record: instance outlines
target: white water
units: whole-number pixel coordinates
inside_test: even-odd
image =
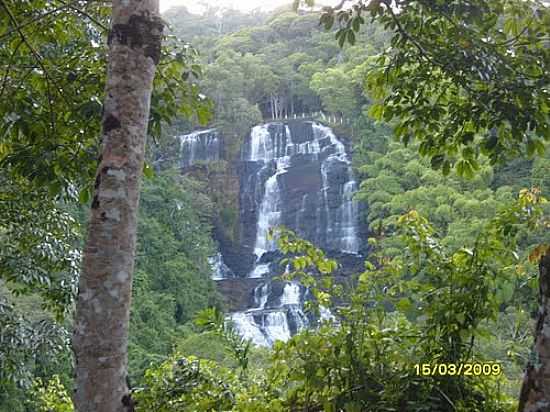
[[[224,263],[222,254],[219,252],[213,256],[208,258],[208,262],[211,268],[212,272],[211,278],[214,280],[221,280],[232,277],[236,277],[235,276],[231,269]]]
[[[260,278],[264,277],[264,275],[268,274],[270,270],[269,268],[269,264],[256,264],[254,268],[248,275],[249,278]]]
[[[270,346],[269,342],[264,334],[256,323],[252,314],[248,312],[236,312],[230,315],[230,319],[233,323],[237,331],[243,338],[251,340],[253,344],[260,346]]]
[[[276,151],[278,142],[282,147],[282,138],[278,136],[274,145],[268,129],[269,125],[265,123],[264,125],[254,126],[251,132],[250,147],[250,155],[248,160],[253,161],[264,161],[264,163],[277,157]]]
[[[355,180],[353,180],[353,173],[350,162],[345,150],[345,146],[336,137],[330,128],[314,122],[313,127],[315,139],[329,138],[331,145],[336,152],[332,154],[321,164],[322,187],[324,210],[326,215],[327,227],[326,232],[329,239],[336,239],[337,242],[336,247],[343,252],[358,254],[360,244],[357,229],[358,206],[356,201],[353,199],[353,195],[356,191],[357,187]],[[328,176],[328,172],[331,167],[331,162],[340,161],[349,165],[348,170],[349,180],[344,183],[342,197],[343,201],[339,208],[336,223],[329,213],[328,192],[330,189]]]
[[[357,230],[356,219],[358,215],[358,203],[352,198],[357,189],[355,180],[350,180],[344,184],[343,202],[339,211],[341,214],[341,223],[339,229],[340,233],[339,234],[341,241],[341,250],[348,253],[358,253],[359,247],[359,240]]]
[[[266,124],[254,127],[251,132],[249,161],[262,161],[265,169],[270,162],[274,161],[276,166],[275,174],[269,177],[264,185],[264,194],[259,208],[256,237],[254,251],[258,260],[266,251],[272,251],[276,249],[276,240],[268,238],[269,229],[281,225],[282,217],[281,190],[279,184],[279,176],[285,173],[290,165],[290,156],[297,154],[313,154],[318,155],[327,149],[333,151],[321,164],[321,171],[322,185],[321,192],[323,199],[322,208],[326,221],[325,227],[321,221],[320,209],[317,211],[318,235],[321,239],[320,232],[324,231],[329,244],[336,249],[349,253],[359,253],[359,238],[357,232],[357,202],[352,198],[357,186],[353,178],[350,161],[346,153],[344,144],[336,137],[330,128],[317,123],[312,123],[313,140],[297,144],[293,143],[289,127],[285,126],[286,141],[282,133],[277,133],[273,139]],[[348,166],[348,173],[350,180],[344,183],[342,198],[343,202],[339,208],[337,216],[331,216],[328,198],[328,193],[331,189],[328,175],[334,162],[345,162]],[[328,138],[330,144],[321,149],[320,141]],[[253,270],[248,277],[259,277],[257,271]]]
[[[194,132],[184,135],[178,136],[180,143],[180,152],[184,154],[183,161],[183,166],[189,166],[199,161],[219,160],[220,152],[220,143],[215,129],[207,129]]]
[[[233,313],[230,318],[233,322],[238,332],[246,339],[251,339],[254,344],[262,346],[271,346],[275,341],[280,340],[285,341],[291,338],[291,333],[289,322],[292,321],[298,330],[302,330],[307,327],[308,321],[302,309],[302,297],[300,285],[296,282],[290,282],[286,283],[283,289],[283,293],[280,298],[280,303],[276,308],[266,307],[271,292],[270,281],[260,285],[254,289],[254,301],[255,307],[244,312]]]
[[[335,316],[332,313],[329,308],[323,307],[325,306],[320,305],[319,307],[320,315],[320,321],[323,322],[335,322],[336,320]]]
[[[297,154],[313,155],[320,163],[321,186],[319,198],[316,209],[317,239],[324,240],[329,248],[350,253],[358,253],[360,245],[357,229],[357,203],[352,197],[358,187],[353,177],[350,161],[346,153],[344,144],[338,140],[330,128],[313,122],[313,139],[302,143],[294,143],[288,125],[283,129],[269,128],[269,124],[254,127],[251,132],[247,160],[262,163],[261,168],[254,178],[271,174],[263,185],[263,193],[258,207],[256,233],[254,248],[257,262],[248,276],[252,278],[264,278],[270,275],[270,263],[259,263],[263,253],[276,250],[276,241],[268,238],[269,229],[280,225],[283,221],[284,204],[280,186],[281,176],[286,173],[291,164],[291,157]],[[281,296],[271,296],[271,279],[254,289],[254,307],[247,311],[232,314],[231,318],[240,334],[257,345],[270,346],[277,340],[288,340],[293,332],[302,330],[308,327],[309,321],[303,310],[304,296],[302,288],[297,282],[288,282],[284,285]],[[336,321],[328,308],[320,307],[320,321]],[[299,216],[305,216],[307,196],[303,195],[301,209],[297,212],[296,227],[299,227]],[[334,173],[347,173],[347,181],[340,182]],[[329,199],[339,199],[340,204],[336,207],[329,204]],[[261,190],[257,184],[251,190]]]
[[[262,327],[266,334],[268,342],[272,345],[276,340],[287,341],[291,336],[286,313],[283,311],[275,311],[273,312],[268,312],[263,319],[263,323]]]
[[[250,155],[248,160],[255,161],[262,161],[264,164],[263,168],[268,167],[270,162],[274,161],[276,166],[275,174],[269,177],[266,182],[261,204],[259,209],[255,244],[254,251],[258,260],[266,251],[272,251],[276,249],[276,241],[274,238],[270,239],[268,235],[269,229],[280,225],[282,211],[280,187],[279,188],[278,176],[285,173],[290,165],[290,156],[286,155],[293,150],[289,149],[294,146],[291,139],[288,125],[286,128],[286,142],[284,142],[285,136],[279,132],[275,137],[274,142],[266,124],[264,125],[256,126],[251,130],[250,149]],[[248,277],[258,277],[258,272],[254,269]]]
[[[254,301],[256,305],[256,309],[264,309],[268,299],[270,291],[270,284],[268,283],[264,283],[254,289]]]
[[[255,344],[259,346],[272,346],[276,340],[287,341],[291,336],[288,325],[287,316],[284,311],[273,311],[261,313],[256,313],[251,310],[246,312],[238,312],[231,314],[230,319],[239,333],[244,339],[249,339]]]
[[[299,284],[295,282],[290,282],[292,283],[288,283],[284,286],[283,293],[280,299],[282,305],[300,305],[301,302],[300,297],[300,288]]]
[[[277,179],[278,172],[267,180],[265,184],[265,191],[258,216],[256,238],[254,252],[258,259],[267,251],[271,251],[276,249],[276,245],[274,239],[268,237],[268,232],[270,228],[273,228],[279,225],[281,221],[280,191]]]

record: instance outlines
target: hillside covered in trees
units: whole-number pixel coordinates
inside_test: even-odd
[[[338,7],[321,9],[308,0],[267,12],[260,9],[247,13],[209,4],[200,15],[176,6],[157,19],[154,2],[0,1],[0,237],[0,411],[347,411],[546,411],[550,402],[547,325],[550,224],[548,219],[550,112],[550,10],[546,2],[515,0],[429,2],[425,1],[345,1]]]

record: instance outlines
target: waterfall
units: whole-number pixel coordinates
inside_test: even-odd
[[[260,346],[270,346],[270,343],[264,334],[255,320],[254,315],[249,312],[236,312],[230,315],[230,320],[234,325],[234,326],[237,331],[243,338],[251,340],[253,344]]]
[[[258,216],[257,233],[254,251],[257,257],[260,258],[265,252],[275,250],[276,246],[274,240],[268,238],[268,233],[269,229],[278,226],[281,222],[280,199],[279,186],[277,180],[277,173],[268,179],[265,185],[265,193],[260,207],[260,211]]]
[[[354,179],[350,161],[348,157],[343,143],[338,140],[330,128],[314,122],[313,129],[317,141],[324,138],[328,138],[335,153],[328,156],[321,164],[323,203],[323,209],[326,214],[327,236],[334,241],[327,241],[329,248],[355,254],[359,253],[360,243],[357,229],[358,209],[357,201],[352,198],[357,189],[357,185]],[[345,164],[346,180],[342,186],[339,196],[340,200],[338,209],[334,212],[329,212],[329,202],[328,198],[331,187],[329,175],[337,163]]]
[[[269,177],[265,183],[264,193],[259,212],[258,217],[256,237],[254,251],[258,259],[267,251],[272,251],[276,249],[276,243],[274,239],[268,239],[268,230],[281,224],[281,202],[280,189],[278,181],[278,177],[285,172],[289,166],[290,157],[287,155],[293,146],[288,127],[284,129],[284,133],[276,133],[274,138],[270,132],[267,125],[253,127],[251,134],[250,148],[251,147],[249,160],[263,162],[264,166],[261,171],[270,165],[271,161],[275,163],[275,174]],[[253,271],[251,274],[257,276],[259,271]]]
[[[246,204],[241,220],[247,222],[246,230],[249,234],[246,243],[253,246],[252,251],[256,257],[256,262],[246,277],[266,280],[252,291],[253,302],[246,311],[231,313],[230,318],[241,335],[258,345],[269,346],[277,340],[287,340],[294,334],[310,326],[312,319],[303,311],[308,290],[296,282],[288,282],[275,286],[271,279],[277,266],[276,241],[268,238],[269,229],[283,224],[327,251],[342,252],[355,255],[359,253],[361,244],[358,233],[358,206],[353,197],[357,187],[345,145],[338,139],[330,128],[316,122],[306,121],[291,121],[291,123],[274,122],[256,126],[251,131],[247,143],[242,152],[242,161],[248,165],[241,177],[241,205]],[[320,320],[335,321],[334,317],[328,308],[320,308]],[[255,233],[250,225],[255,221]],[[252,218],[245,215],[250,211]]]
[[[239,334],[247,339],[251,339],[254,344],[261,346],[271,346],[275,341],[279,340],[286,341],[295,333],[306,328],[309,322],[302,309],[302,299],[301,286],[293,281],[285,284],[279,304],[272,308],[268,303],[268,299],[271,293],[270,283],[267,282],[254,289],[254,300],[256,307],[243,312],[236,312],[230,315],[229,319],[234,325]]]
[[[269,229],[284,223],[284,208],[280,180],[288,171],[296,155],[313,155],[312,159],[318,162],[322,185],[319,190],[321,197],[316,213],[317,236],[312,240],[320,246],[349,253],[358,253],[360,245],[357,229],[357,202],[352,198],[357,189],[350,162],[343,143],[336,137],[330,128],[318,123],[311,122],[313,138],[294,144],[289,126],[275,128],[276,124],[266,124],[255,127],[251,130],[248,161],[260,162],[263,166],[256,175],[260,175],[270,168],[274,169],[274,173],[265,180],[262,199],[258,209],[257,226],[254,251],[258,259],[266,252],[276,250],[276,241],[267,237]],[[334,176],[338,177],[338,173],[346,174],[344,183],[334,182]],[[331,208],[330,199],[336,197],[339,207]],[[305,197],[301,197],[302,206],[297,210],[304,215],[305,209],[303,204]],[[261,275],[255,269],[249,274],[255,278]],[[293,226],[298,227],[300,218],[297,213]]]
[[[340,206],[341,222],[339,230],[340,232],[339,236],[341,240],[341,250],[350,253],[358,253],[359,247],[359,238],[357,232],[357,228],[356,219],[358,215],[358,204],[353,198],[354,193],[357,191],[357,185],[355,180],[350,180],[344,184],[343,199],[342,205]]]
[[[187,167],[192,165],[199,161],[214,161],[220,159],[221,150],[220,139],[216,129],[207,129],[184,135],[178,136],[180,142],[181,162],[181,167]]]
[[[214,280],[221,280],[229,278],[233,278],[236,276],[231,269],[227,266],[223,260],[223,255],[219,252],[217,254],[208,258],[208,262],[212,270],[212,274],[211,278]]]
[[[264,309],[267,302],[270,291],[270,283],[267,282],[257,287],[254,290],[254,302],[256,306],[257,309]]]
[[[248,275],[249,278],[261,278],[270,273],[270,264],[266,264],[266,263],[261,264],[257,263],[254,267],[254,268]],[[257,250],[256,248],[255,251]]]
[[[323,321],[335,323],[336,322],[336,318],[335,317],[329,309],[321,305],[319,306],[320,316],[320,321],[323,322]]]
[[[283,290],[283,294],[280,299],[281,305],[300,305],[300,286],[296,282],[292,282],[285,285]]]

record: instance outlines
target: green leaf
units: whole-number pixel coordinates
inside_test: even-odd
[[[355,37],[355,33],[351,30],[349,30],[347,34],[347,38],[350,45],[354,45],[355,43],[356,38]]]
[[[444,176],[448,176],[450,174],[451,168],[451,164],[449,160],[445,160],[443,163],[442,168],[442,172]]]
[[[145,161],[143,169],[143,173],[146,178],[153,178],[155,174],[154,169],[146,162]]]
[[[412,305],[411,301],[407,298],[402,298],[397,302],[396,307],[402,312],[408,312],[412,307]]]
[[[200,106],[199,106],[196,111],[200,125],[206,125],[208,122],[211,116],[211,112],[208,107]]]
[[[505,33],[509,34],[515,37],[519,34],[519,30],[518,25],[517,18],[516,18],[512,16],[510,17],[509,17],[505,20],[503,28]]]
[[[345,30],[344,32],[343,30],[338,32],[337,32],[336,36],[337,36],[339,47],[341,48],[343,47],[346,40]]]
[[[361,22],[360,18],[362,17],[358,16],[352,20],[352,27],[355,32],[358,32],[360,28]]]
[[[384,110],[384,106],[381,104],[373,104],[369,109],[368,114],[374,119],[379,121],[383,120]]]
[[[79,193],[79,202],[82,204],[88,204],[88,201],[89,203],[91,197],[90,188],[88,188],[90,187],[82,189]]]

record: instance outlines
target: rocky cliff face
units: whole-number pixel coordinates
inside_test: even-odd
[[[317,321],[303,311],[303,304],[309,297],[309,291],[296,283],[273,282],[272,277],[285,271],[277,264],[281,256],[274,241],[267,237],[269,228],[284,225],[328,252],[329,256],[339,257],[343,263],[342,270],[335,275],[341,280],[350,272],[356,273],[361,271],[365,246],[361,235],[364,231],[358,223],[359,207],[353,196],[357,188],[346,146],[328,127],[316,122],[295,120],[286,122],[274,122],[253,127],[241,150],[241,158],[228,163],[220,178],[209,181],[224,198],[227,207],[237,209],[238,219],[222,219],[222,212],[216,223],[216,236],[222,254],[214,259],[215,277],[224,279],[217,282],[233,313],[231,316],[240,332],[260,345],[271,345],[275,339],[284,339]],[[221,155],[222,140],[213,129],[182,137],[182,167],[189,169],[196,162],[218,162]],[[233,236],[228,240],[228,226],[232,227]]]
[[[220,248],[220,254],[211,258],[216,278],[230,278],[241,272],[240,267],[246,259],[247,250],[242,245],[240,234],[240,198],[239,163],[229,161],[223,158],[224,149],[223,138],[215,129],[208,129],[177,137],[180,142],[180,164],[183,172],[203,182],[208,188],[208,193],[216,205],[217,214],[214,218],[214,237]],[[248,267],[254,263],[254,256],[248,256]]]

